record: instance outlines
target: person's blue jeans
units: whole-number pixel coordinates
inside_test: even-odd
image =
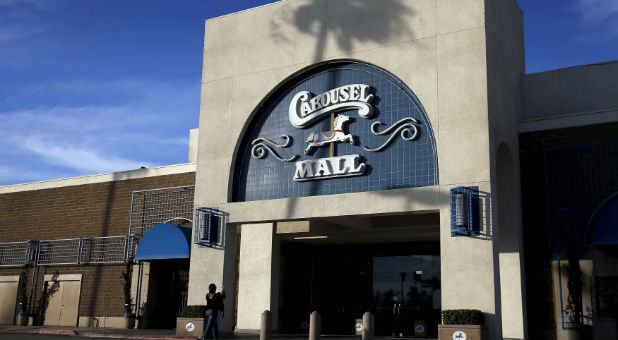
[[[207,339],[209,334],[213,335],[212,336],[212,339],[217,339],[218,337],[218,328],[217,321],[218,315],[217,310],[211,309],[209,309],[205,311],[205,317],[206,327],[203,334],[203,339]]]

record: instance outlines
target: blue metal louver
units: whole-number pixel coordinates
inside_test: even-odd
[[[480,231],[480,221],[479,190],[477,186],[472,187],[455,187],[451,188],[450,193],[451,225],[451,236],[458,236],[463,235],[466,236],[470,236],[478,234]]]
[[[212,208],[200,207],[196,209],[196,230],[194,236],[194,243],[206,247],[223,247],[224,243],[225,226],[227,222],[227,218],[228,214],[222,211]]]

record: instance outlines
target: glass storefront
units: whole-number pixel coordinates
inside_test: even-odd
[[[332,334],[353,335],[355,322],[367,311],[374,312],[376,335],[415,337],[415,327],[422,324],[428,337],[435,336],[440,317],[440,268],[439,241],[421,242],[329,245],[294,242],[283,242],[281,250],[281,287],[279,316],[281,321],[281,330],[286,333],[306,333],[311,311],[316,310],[322,314],[322,334]]]
[[[375,300],[376,314],[376,333],[381,334],[390,334],[394,336],[409,336],[415,334],[415,328],[421,325],[423,329],[427,329],[427,324],[435,324],[435,311],[440,311],[440,255],[409,255],[407,256],[374,256],[373,261],[373,296]]]

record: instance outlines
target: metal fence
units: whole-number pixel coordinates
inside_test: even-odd
[[[129,238],[125,236],[111,236],[109,237],[103,237],[83,238],[79,260],[80,263],[123,263],[126,259],[126,253],[129,242]]]
[[[128,257],[129,251],[135,242],[133,237],[123,235],[121,236],[96,237],[50,240],[45,240],[39,241],[39,248],[37,260],[37,265],[52,265],[85,264],[122,263],[127,261]]]
[[[129,230],[129,235],[143,235],[155,225],[166,222],[172,219],[177,219],[191,221],[193,220],[193,215],[194,185],[189,186],[183,186],[148,190],[134,191],[132,196],[130,225]]]
[[[34,241],[22,241],[20,242],[6,242],[0,243],[0,267],[21,266],[26,265],[29,261],[33,245],[37,243]]]
[[[57,265],[111,263],[120,263],[125,262],[133,258],[138,243],[141,237],[155,225],[173,220],[184,220],[192,223],[194,211],[193,212],[194,185],[138,191],[134,191],[132,196],[129,235],[79,238],[33,241],[11,242],[0,242],[0,267],[17,266],[23,266],[34,260],[39,265]],[[36,258],[32,255],[38,250]]]
[[[74,238],[72,239],[43,240],[39,242],[39,252],[37,260],[37,264],[42,265],[78,264],[81,245],[81,238]]]
[[[141,235],[128,235],[127,237],[128,243],[126,248],[125,257],[127,261],[129,261],[133,259],[139,242],[141,239]]]

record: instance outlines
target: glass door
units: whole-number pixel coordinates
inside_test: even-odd
[[[376,309],[376,333],[380,335],[403,336],[407,337],[421,334],[430,335],[439,321],[440,307],[440,257],[436,255],[411,255],[409,256],[378,256],[373,258],[373,293]]]

